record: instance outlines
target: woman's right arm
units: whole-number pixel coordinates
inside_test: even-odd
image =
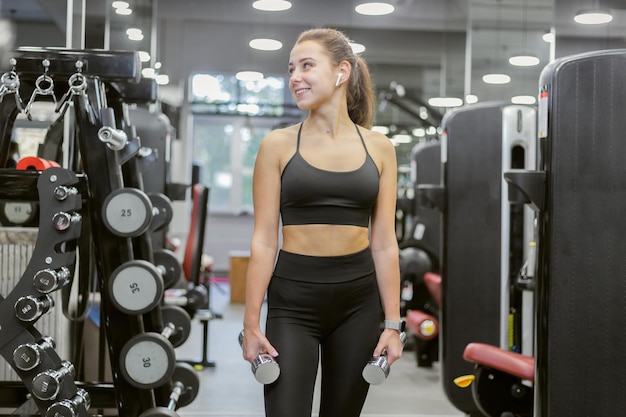
[[[277,143],[278,135],[270,133],[261,143],[254,167],[253,180],[254,226],[251,244],[251,253],[246,278],[246,286],[245,309],[243,322],[244,332],[244,344],[243,354],[245,359],[250,361],[261,352],[276,354],[275,350],[262,333],[260,327],[260,315],[263,302],[273,271],[278,245],[279,212],[280,198],[280,170],[279,155]]]

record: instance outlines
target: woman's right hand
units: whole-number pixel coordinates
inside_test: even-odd
[[[245,329],[242,347],[243,358],[249,362],[251,362],[261,353],[268,353],[273,357],[277,357],[278,353],[261,331],[257,330]]]

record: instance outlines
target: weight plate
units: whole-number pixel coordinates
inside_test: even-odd
[[[172,204],[171,200],[165,195],[161,193],[149,193],[148,196],[151,202],[153,207],[157,209],[157,214],[154,215],[151,223],[150,228],[152,231],[156,231],[166,227],[169,225],[173,217],[173,213]]]
[[[174,305],[165,305],[161,307],[162,318],[165,326],[168,323],[172,323],[176,330],[169,338],[169,340],[174,347],[178,347],[184,343],[188,338],[191,331],[191,317],[182,307]]]
[[[127,382],[136,387],[143,389],[151,389],[162,385],[169,381],[175,368],[176,360],[174,348],[168,340],[159,334],[155,333],[145,333],[133,337],[125,344],[120,353],[120,371]]]
[[[172,288],[176,284],[178,283],[182,275],[182,265],[172,250],[164,249],[160,249],[153,252],[154,265],[158,268],[163,267],[163,272],[162,276],[164,281],[164,285],[166,289]]]
[[[107,196],[103,204],[103,220],[107,228],[116,235],[126,237],[135,237],[140,235],[147,230],[152,220],[152,204],[150,200],[144,192],[133,188],[123,188],[113,192]]]
[[[0,223],[6,226],[21,225],[25,225],[36,219],[37,215],[37,210],[36,203],[24,202],[7,201],[0,203],[1,207],[0,216]]]
[[[119,310],[127,314],[142,314],[151,310],[157,306],[163,297],[164,286],[162,277],[154,265],[144,260],[132,260],[121,265],[113,271],[108,283],[109,292],[113,303]]]

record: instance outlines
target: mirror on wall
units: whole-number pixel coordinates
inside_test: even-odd
[[[551,39],[543,35],[551,34],[554,9],[553,0],[470,0],[470,9],[468,13],[468,43],[469,55],[466,84],[466,96],[470,94],[469,101],[512,100],[517,103],[534,104],[536,100],[538,79],[541,71],[550,61]]]

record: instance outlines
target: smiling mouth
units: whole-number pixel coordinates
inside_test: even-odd
[[[302,88],[294,90],[296,96],[300,96],[302,95],[310,89],[307,88]]]

